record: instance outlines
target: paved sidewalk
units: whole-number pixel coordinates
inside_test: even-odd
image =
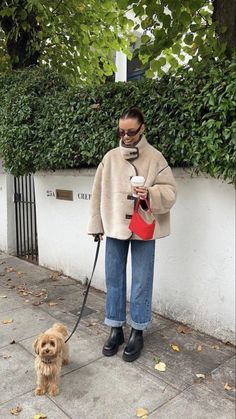
[[[35,381],[34,358],[32,343],[36,336],[57,321],[63,321],[71,331],[76,321],[75,315],[82,303],[84,287],[77,281],[72,279],[5,254],[0,255],[0,419],[14,418],[10,411],[19,405],[19,419],[32,419],[36,414],[43,413],[47,419],[129,419],[137,417],[137,409],[142,408],[148,412],[145,418],[160,419],[235,419],[235,384],[234,380],[235,360],[235,350],[231,345],[225,344],[209,336],[190,330],[180,333],[179,324],[154,314],[151,328],[144,333],[145,345],[141,358],[132,363],[125,363],[122,359],[122,348],[115,357],[107,358],[100,352],[110,330],[103,325],[104,311],[104,294],[93,289],[89,293],[85,313],[78,330],[70,341],[71,363],[62,368],[61,391],[57,397],[41,396],[34,396]],[[161,372],[154,368],[157,360],[166,363],[166,372]],[[179,346],[179,353],[172,349],[171,344]],[[130,330],[127,326],[125,333],[127,339]],[[204,374],[205,378],[198,378],[195,374]],[[228,383],[228,390],[223,387]]]

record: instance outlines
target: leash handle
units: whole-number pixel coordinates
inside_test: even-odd
[[[98,258],[100,246],[100,243],[101,241],[99,237],[95,240],[93,241],[97,241],[97,246],[94,263],[92,273],[89,281],[87,287],[84,298],[82,306],[80,311],[79,316],[75,325],[71,333],[67,339],[66,338],[65,343],[69,340],[76,330],[81,319],[86,302],[90,286],[93,276],[96,266]]]

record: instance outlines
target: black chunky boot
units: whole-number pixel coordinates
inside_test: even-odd
[[[116,354],[120,345],[124,343],[124,336],[122,327],[112,327],[111,330],[110,335],[108,339],[104,345],[103,348],[102,352],[104,356],[112,356]]]
[[[123,360],[127,362],[132,362],[137,359],[140,355],[143,347],[143,331],[132,328],[128,343],[127,344],[124,350],[123,355]]]

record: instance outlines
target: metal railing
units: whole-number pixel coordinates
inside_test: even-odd
[[[25,259],[29,261],[34,263],[38,263],[38,248],[37,235],[36,214],[35,193],[34,184],[34,180],[32,174],[27,176],[14,177],[14,194],[15,210],[16,230],[16,234],[17,256]]]

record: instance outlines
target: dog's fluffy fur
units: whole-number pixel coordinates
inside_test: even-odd
[[[69,350],[68,345],[65,341],[68,334],[66,327],[62,324],[56,322],[52,327],[39,335],[33,343],[33,348],[36,354],[35,365],[37,376],[37,386],[35,392],[36,395],[44,395],[48,390],[48,394],[55,397],[59,392],[59,387],[60,373],[62,364],[67,364],[69,361]]]

